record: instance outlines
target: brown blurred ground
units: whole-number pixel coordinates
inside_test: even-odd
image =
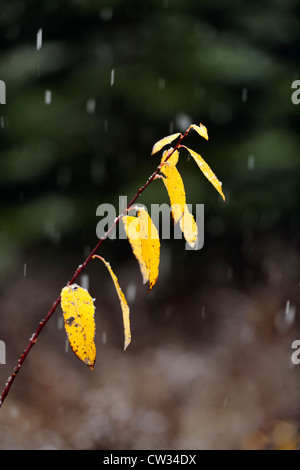
[[[300,338],[297,305],[299,298],[299,254],[281,240],[261,239],[254,244],[248,266],[244,267],[244,276],[253,279],[246,290],[233,269],[220,264],[211,265],[211,271],[201,274],[201,269],[185,281],[180,278],[179,268],[164,274],[151,294],[147,295],[134,262],[115,268],[125,291],[129,284],[136,285],[136,297],[131,302],[133,341],[126,353],[122,351],[122,329],[120,308],[109,279],[102,270],[91,270],[89,291],[96,299],[96,340],[98,353],[94,373],[80,363],[71,352],[65,352],[65,335],[61,327],[60,308],[50,321],[26,361],[0,413],[0,449],[221,449],[298,447],[300,369],[291,363],[291,342]],[[60,267],[42,258],[31,261],[26,277],[16,273],[7,282],[1,293],[1,308],[5,324],[0,326],[7,345],[7,366],[0,365],[1,388],[41,317],[46,314],[60,289],[70,276],[69,266]],[[290,301],[290,314],[286,314],[286,301]],[[201,265],[201,251],[194,253]]]

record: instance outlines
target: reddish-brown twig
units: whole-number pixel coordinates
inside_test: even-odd
[[[36,342],[39,335],[55,311],[61,300],[61,295],[56,300],[45,318],[39,322],[38,328],[32,336],[26,348],[21,355],[11,375],[7,381],[4,389],[0,398],[0,407],[1,407],[10,390],[18,372],[22,366],[30,351]],[[72,285],[93,258],[93,256],[97,251],[103,242],[118,224],[120,220],[143,192],[155,178],[163,165],[160,164],[142,187],[139,189],[126,208],[115,220],[109,229],[102,238],[101,237],[94,248],[83,263],[78,267],[73,276],[69,281],[67,285]],[[174,152],[180,145],[183,139],[187,136],[189,129],[185,133],[180,135],[180,138],[175,146],[164,161],[164,165]]]

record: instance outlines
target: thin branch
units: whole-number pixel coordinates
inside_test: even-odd
[[[142,187],[140,188],[122,213],[118,215],[109,229],[99,241],[83,263],[77,269],[67,284],[68,285],[72,285],[89,263],[104,241],[118,224],[120,220],[154,179],[155,179],[160,170],[163,165],[160,164]],[[56,300],[45,318],[40,321],[38,327],[32,336],[26,348],[21,355],[11,375],[7,381],[4,389],[0,398],[0,408],[5,400],[18,373],[33,346],[36,342],[39,335],[48,321],[54,313],[61,300],[61,295]],[[189,128],[185,133],[181,135],[176,145],[165,160],[163,164],[165,164],[171,156],[180,145],[183,139],[188,135]]]

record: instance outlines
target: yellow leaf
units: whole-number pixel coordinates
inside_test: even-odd
[[[149,216],[148,212],[143,209],[138,209],[138,217],[140,228],[140,232],[142,251],[142,257],[144,261],[149,274],[149,291],[152,289],[156,282],[159,274],[160,250],[160,242],[158,233],[156,228],[152,221],[151,217]]]
[[[124,216],[122,219],[127,237],[129,241],[134,255],[138,261],[143,279],[144,284],[148,282],[149,278],[149,273],[142,255],[142,244],[140,234],[140,226],[138,218],[133,216]]]
[[[111,267],[109,263],[103,258],[97,255],[93,256],[101,259],[107,268],[110,274],[113,281],[119,298],[123,316],[124,336],[124,351],[128,347],[131,341],[130,320],[130,312],[128,304],[124,294],[121,289],[119,285],[118,280]]]
[[[188,244],[193,248],[195,246],[198,236],[198,228],[193,216],[189,211],[187,205],[185,205],[184,210],[182,217],[179,222],[180,227]]]
[[[206,127],[200,123],[200,126],[196,125],[197,124],[193,124],[189,127],[192,128],[201,136],[207,140],[208,140],[208,133]]]
[[[175,166],[177,163],[179,158],[179,154],[178,150],[174,150],[171,146],[171,148],[163,152],[163,155],[161,161],[161,165],[163,164],[170,154],[172,152],[173,152],[167,162],[168,164],[172,164]]]
[[[175,165],[170,162],[173,156],[173,154],[168,161],[164,165],[161,169],[161,173],[166,176],[163,180],[169,196],[173,219],[175,224],[179,222],[180,227],[186,240],[192,248],[194,247],[198,236],[198,228],[193,216],[190,212],[186,204],[186,198],[184,186],[181,176]]]
[[[75,284],[73,284],[63,288],[61,294],[61,306],[63,311],[64,323],[69,342],[73,350],[77,357],[93,370],[96,357],[96,349],[94,341],[95,329],[94,312],[95,310],[92,298],[85,288],[84,289]]]
[[[200,169],[206,177],[216,189],[222,197],[225,202],[225,197],[222,190],[222,184],[217,178],[209,166],[205,161],[199,154],[192,150],[186,147],[185,147],[189,152],[196,162]]]
[[[170,143],[182,134],[178,133],[174,133],[176,134],[169,135],[160,140],[154,144],[151,154],[152,155],[156,153],[161,150],[164,146]]]
[[[161,169],[161,173],[166,177],[163,180],[169,196],[172,213],[175,223],[178,223],[182,216],[186,202],[185,190],[181,176],[175,165],[174,165],[168,161]]]

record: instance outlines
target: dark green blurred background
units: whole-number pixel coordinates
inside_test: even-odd
[[[0,105],[0,280],[0,339],[6,342],[7,365],[0,365],[2,387],[41,318],[45,316],[62,288],[96,242],[97,205],[106,202],[117,206],[120,194],[131,198],[157,166],[158,156],[150,156],[153,143],[169,133],[183,131],[193,122],[206,124],[210,138],[208,143],[192,132],[185,143],[202,155],[223,183],[226,204],[183,151],[179,165],[190,204],[205,204],[205,244],[201,251],[185,251],[183,240],[163,240],[160,279],[150,295],[142,284],[140,273],[126,240],[106,241],[101,252],[112,264],[131,306],[133,341],[127,353],[122,352],[122,327],[120,307],[108,274],[100,263],[91,264],[86,271],[90,294],[96,298],[98,360],[93,374],[70,353],[66,353],[59,308],[30,354],[0,412],[0,448],[124,448],[246,448],[298,446],[299,398],[299,370],[291,362],[291,341],[300,338],[298,315],[299,289],[299,107],[291,103],[292,81],[299,79],[300,9],[296,0],[229,1],[154,0],[148,1],[45,0],[41,1],[0,0],[0,79],[6,83],[6,105]],[[163,185],[158,181],[150,185],[138,201],[145,204],[169,202]],[[283,421],[282,440],[275,439]],[[38,50],[37,32],[43,40]]]

